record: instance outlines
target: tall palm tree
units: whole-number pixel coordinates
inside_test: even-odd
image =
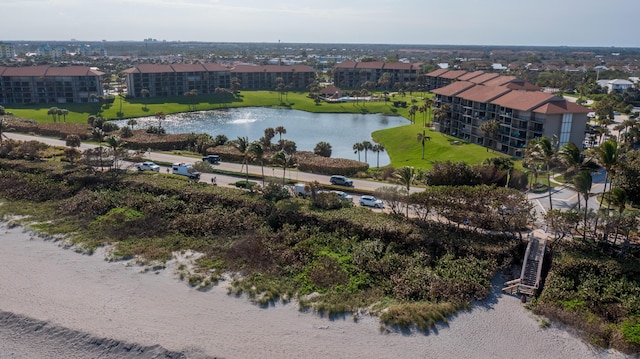
[[[372,150],[377,155],[377,159],[376,164],[378,169],[379,167],[379,156],[380,152],[384,152],[386,150],[384,146],[381,144],[376,143],[373,147]]]
[[[106,144],[111,150],[113,154],[113,166],[115,169],[119,169],[119,162],[120,156],[124,150],[127,142],[122,141],[119,137],[114,135],[111,135],[106,138]]]
[[[241,154],[243,158],[242,166],[245,167],[246,165],[246,180],[248,183],[248,160],[250,153],[249,154],[250,143],[247,136],[241,137],[239,136],[235,142],[234,141],[234,146]],[[241,170],[242,172],[242,168],[241,166]]]
[[[365,158],[365,162],[368,162],[367,158],[367,154],[369,150],[372,150],[373,146],[373,145],[370,141],[366,141],[366,140],[362,142],[362,147],[364,150]]]
[[[277,126],[274,130],[279,136],[279,140],[282,140],[282,135],[287,133],[287,131],[285,127],[283,126]]]
[[[254,158],[260,161],[262,176],[262,182],[263,188],[265,184],[264,169],[264,158],[265,152],[264,148],[260,142],[252,142],[250,146],[249,151],[252,155],[253,157]]]
[[[499,132],[500,128],[499,122],[496,120],[488,120],[481,125],[479,129],[489,136],[491,140],[491,144],[487,146],[486,145],[487,151],[488,153],[490,146],[496,146],[492,143]]]
[[[164,112],[160,111],[154,114],[155,119],[159,120],[158,121],[158,135],[161,135],[162,123],[162,121],[166,118],[166,114]]]
[[[434,102],[433,98],[429,97],[426,97],[424,101],[425,101],[424,105],[423,106],[425,107],[427,114],[426,113],[426,118],[430,123],[431,113],[431,109],[433,108]],[[426,127],[426,123],[428,123],[426,122],[422,125]]]
[[[364,148],[362,142],[357,142],[359,143],[355,143],[353,146],[354,153],[357,153],[358,155],[358,161],[360,161],[360,152],[364,150]]]
[[[141,96],[146,99],[147,98],[149,97],[150,93],[150,91],[149,90],[145,88],[140,91]],[[144,108],[142,108],[146,111],[148,109],[147,106],[147,101],[145,100],[144,104],[143,102]]]
[[[531,157],[534,161],[538,161],[544,163],[546,167],[547,176],[547,180],[549,188],[549,207],[551,211],[553,209],[552,204],[552,190],[550,176],[550,168],[553,161],[556,155],[556,150],[555,141],[550,140],[548,137],[542,137],[538,139],[533,139],[529,141],[527,148],[527,156]]]
[[[585,155],[573,142],[569,142],[559,148],[557,155],[559,160],[567,167],[567,172],[572,173],[582,169],[586,169],[587,165],[590,163],[591,159]]]
[[[439,123],[440,123],[441,132],[443,132],[442,129],[445,129],[443,122],[447,117],[449,113],[450,109],[449,105],[446,105],[446,104],[436,108],[433,111],[433,118]]]
[[[57,118],[58,112],[58,108],[56,107],[52,107],[48,110],[47,114],[50,115],[52,115],[53,120],[55,123]]]
[[[611,190],[610,200],[612,205],[618,208],[619,214],[616,229],[616,237],[615,235],[616,240],[619,232],[619,228],[621,223],[622,215],[625,209],[626,209],[626,205],[628,201],[628,195],[626,191],[619,187],[617,187]]]
[[[405,166],[395,171],[394,176],[399,180],[402,185],[406,187],[407,193],[407,197],[410,192],[410,188],[416,178],[416,172],[414,167],[410,166]],[[406,205],[406,216],[409,217],[409,204],[407,200]]]
[[[607,192],[607,182],[609,182],[609,191],[611,190],[612,184],[612,179],[619,160],[619,154],[618,145],[615,140],[611,139],[601,144],[593,150],[596,158],[597,163],[604,168],[606,172],[605,181],[603,192],[603,200],[605,195]],[[599,207],[600,209],[602,206],[602,202],[601,200]]]
[[[581,170],[577,175],[573,177],[573,183],[577,193],[578,197],[583,196],[585,205],[584,206],[584,217],[583,234],[583,238],[586,238],[587,219],[588,211],[588,202],[592,185],[592,177],[590,173],[585,170]],[[580,198],[577,199],[580,207]]]
[[[426,141],[430,141],[431,139],[431,137],[426,135],[425,130],[423,130],[423,132],[417,134],[417,141],[421,143],[422,147],[422,160],[424,160],[425,149],[425,145]]]
[[[295,161],[294,161],[293,157],[289,156],[283,151],[277,151],[272,157],[272,162],[276,163],[277,164],[283,168],[283,186],[285,185],[286,177],[286,169],[295,165]]]

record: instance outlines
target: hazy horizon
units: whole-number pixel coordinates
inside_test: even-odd
[[[459,46],[612,47],[629,48],[640,47],[640,40],[633,31],[624,31],[635,23],[640,9],[640,2],[613,0],[605,4],[595,0],[584,0],[576,4],[567,4],[561,1],[540,0],[535,3],[523,3],[504,0],[457,0],[439,3],[421,0],[402,0],[394,2],[379,0],[364,0],[311,2],[287,0],[261,1],[253,0],[132,0],[92,1],[90,7],[84,0],[3,0],[3,20],[0,24],[0,33],[4,41],[138,41],[148,38],[171,42],[263,43],[338,44],[372,44]]]

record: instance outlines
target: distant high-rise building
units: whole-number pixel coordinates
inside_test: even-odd
[[[15,57],[15,49],[12,43],[8,43],[0,42],[0,58],[11,58]]]

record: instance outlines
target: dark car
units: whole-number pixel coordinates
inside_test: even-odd
[[[353,181],[344,176],[340,175],[332,175],[330,179],[330,183],[333,185],[338,185],[342,186],[353,187]]]
[[[202,157],[202,161],[208,162],[211,164],[218,164],[220,161],[220,156],[218,155],[207,155]]]

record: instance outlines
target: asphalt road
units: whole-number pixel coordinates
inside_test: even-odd
[[[556,185],[552,190],[552,198],[553,208],[565,210],[578,207],[578,194],[570,187],[563,185]],[[183,163],[193,164],[201,158],[190,157],[152,151],[144,154],[145,160],[169,163]],[[285,174],[285,178],[299,182],[308,182],[317,181],[321,184],[330,184],[330,176],[287,170]],[[528,198],[535,206],[539,223],[544,223],[542,219],[549,207],[548,192],[540,193],[527,192]],[[593,174],[592,195],[589,200],[589,208],[598,208],[599,204],[595,195],[603,193],[604,186],[605,170]],[[5,133],[8,138],[25,141],[34,140],[57,146],[65,146],[65,142],[57,139],[13,133]],[[203,173],[200,182],[212,183],[211,179],[215,176],[217,185],[228,186],[243,178],[242,177]],[[358,179],[353,179],[354,188],[369,190],[373,191],[381,187],[391,185],[387,183]],[[246,167],[236,163],[228,163],[223,161],[213,167],[223,170],[237,172],[246,172]],[[264,167],[264,175],[282,178],[283,174],[282,168]],[[249,174],[261,174],[263,169],[259,166],[249,165]],[[350,191],[346,186],[343,191],[353,196],[354,204],[358,205],[359,195]],[[80,145],[80,150],[98,147],[97,145],[84,143]],[[161,171],[165,172],[170,171],[169,167],[161,166]],[[411,192],[422,190],[416,186]],[[128,165],[133,170],[133,163]],[[582,198],[581,207],[584,202]]]

